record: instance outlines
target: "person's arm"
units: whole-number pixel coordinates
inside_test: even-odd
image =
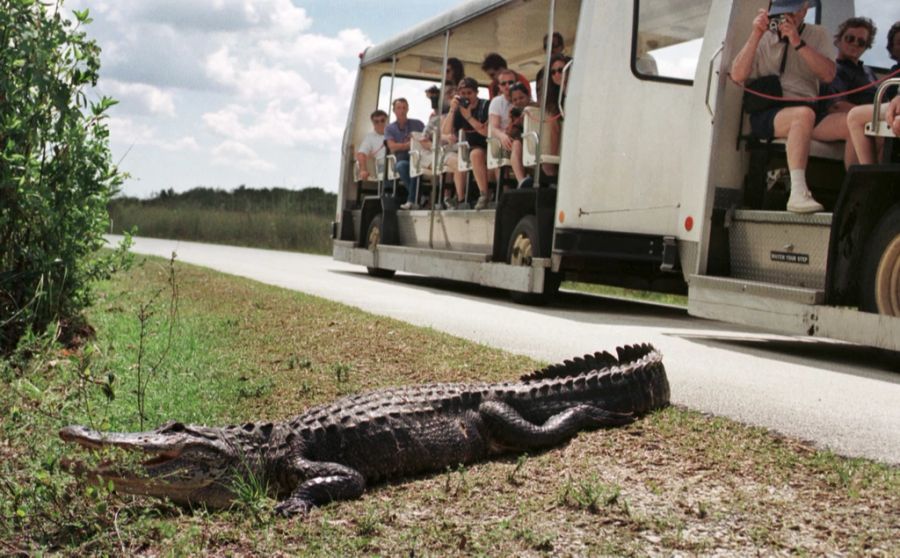
[[[450,109],[447,115],[443,119],[441,130],[443,136],[454,136],[456,131],[453,126],[455,115],[459,107],[458,97],[454,97],[450,103]]]
[[[408,151],[412,142],[408,141],[402,143],[389,139],[387,141],[388,148],[391,153],[395,153],[399,151]]]
[[[357,152],[355,155],[357,161],[359,165],[359,176],[361,180],[366,180],[369,176],[367,168],[367,157],[365,153],[361,152]]]
[[[511,140],[504,130],[501,129],[501,119],[499,114],[490,114],[489,117],[490,125],[492,130],[493,136],[499,140],[503,149],[510,150],[512,144]]]
[[[789,45],[796,51],[815,75],[819,81],[826,83],[830,83],[835,79],[837,67],[835,61],[822,54],[811,45],[806,45],[798,33],[797,29],[791,21],[787,20],[780,27],[783,36],[787,37]]]
[[[733,80],[743,85],[752,73],[753,63],[757,48],[765,32],[767,32],[769,18],[766,10],[760,9],[753,21],[753,26],[749,37],[733,61],[730,74]]]
[[[886,113],[886,122],[890,125],[894,135],[900,137],[900,94],[891,100]]]
[[[460,114],[473,129],[477,133],[487,138],[487,129],[488,127],[486,122],[482,122],[472,114],[472,107],[459,107]],[[476,104],[477,109],[478,104]]]

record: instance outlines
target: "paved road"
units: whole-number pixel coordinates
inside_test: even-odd
[[[861,456],[900,465],[900,372],[896,359],[889,361],[876,350],[837,342],[792,338],[690,317],[681,309],[567,292],[553,308],[522,307],[509,302],[505,292],[401,273],[391,280],[373,279],[361,268],[320,256],[185,242],[138,238],[133,248],[134,252],[169,257],[174,249],[179,260],[349,304],[363,309],[550,362],[627,343],[651,342],[663,352],[672,390],[673,401],[693,409],[727,417],[814,442],[844,455]]]

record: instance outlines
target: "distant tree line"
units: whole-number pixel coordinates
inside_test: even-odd
[[[331,222],[334,218],[337,202],[336,195],[317,187],[310,187],[300,190],[281,188],[253,189],[242,186],[230,191],[215,188],[197,187],[185,192],[177,193],[172,189],[163,190],[149,199],[118,197],[109,202],[110,233],[130,232],[139,236],[185,240],[326,254],[331,252]]]
[[[118,197],[110,201],[109,205],[111,214],[125,206],[137,205],[149,208],[182,209],[207,209],[223,211],[248,212],[264,211],[333,216],[338,198],[335,193],[325,191],[318,187],[308,187],[301,190],[292,190],[284,188],[249,188],[242,185],[233,190],[228,190],[199,186],[184,192],[176,192],[172,189],[163,190],[147,200],[130,197]]]

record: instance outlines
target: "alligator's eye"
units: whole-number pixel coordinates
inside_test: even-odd
[[[163,433],[179,433],[185,431],[185,424],[178,422],[174,422],[169,425],[165,427],[160,431]]]

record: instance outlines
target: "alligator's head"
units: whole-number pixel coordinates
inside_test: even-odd
[[[139,463],[121,464],[103,463],[96,469],[90,470],[81,465],[71,467],[75,472],[104,482],[112,481],[118,491],[167,498],[182,504],[203,504],[216,508],[227,507],[235,499],[235,483],[238,478],[247,479],[250,474],[262,478],[262,448],[271,431],[271,424],[262,429],[251,423],[242,427],[215,428],[170,422],[152,431],[129,433],[98,432],[81,426],[67,426],[60,431],[60,437],[67,442],[73,442],[87,448],[99,449],[115,447],[142,454],[147,459]]]

